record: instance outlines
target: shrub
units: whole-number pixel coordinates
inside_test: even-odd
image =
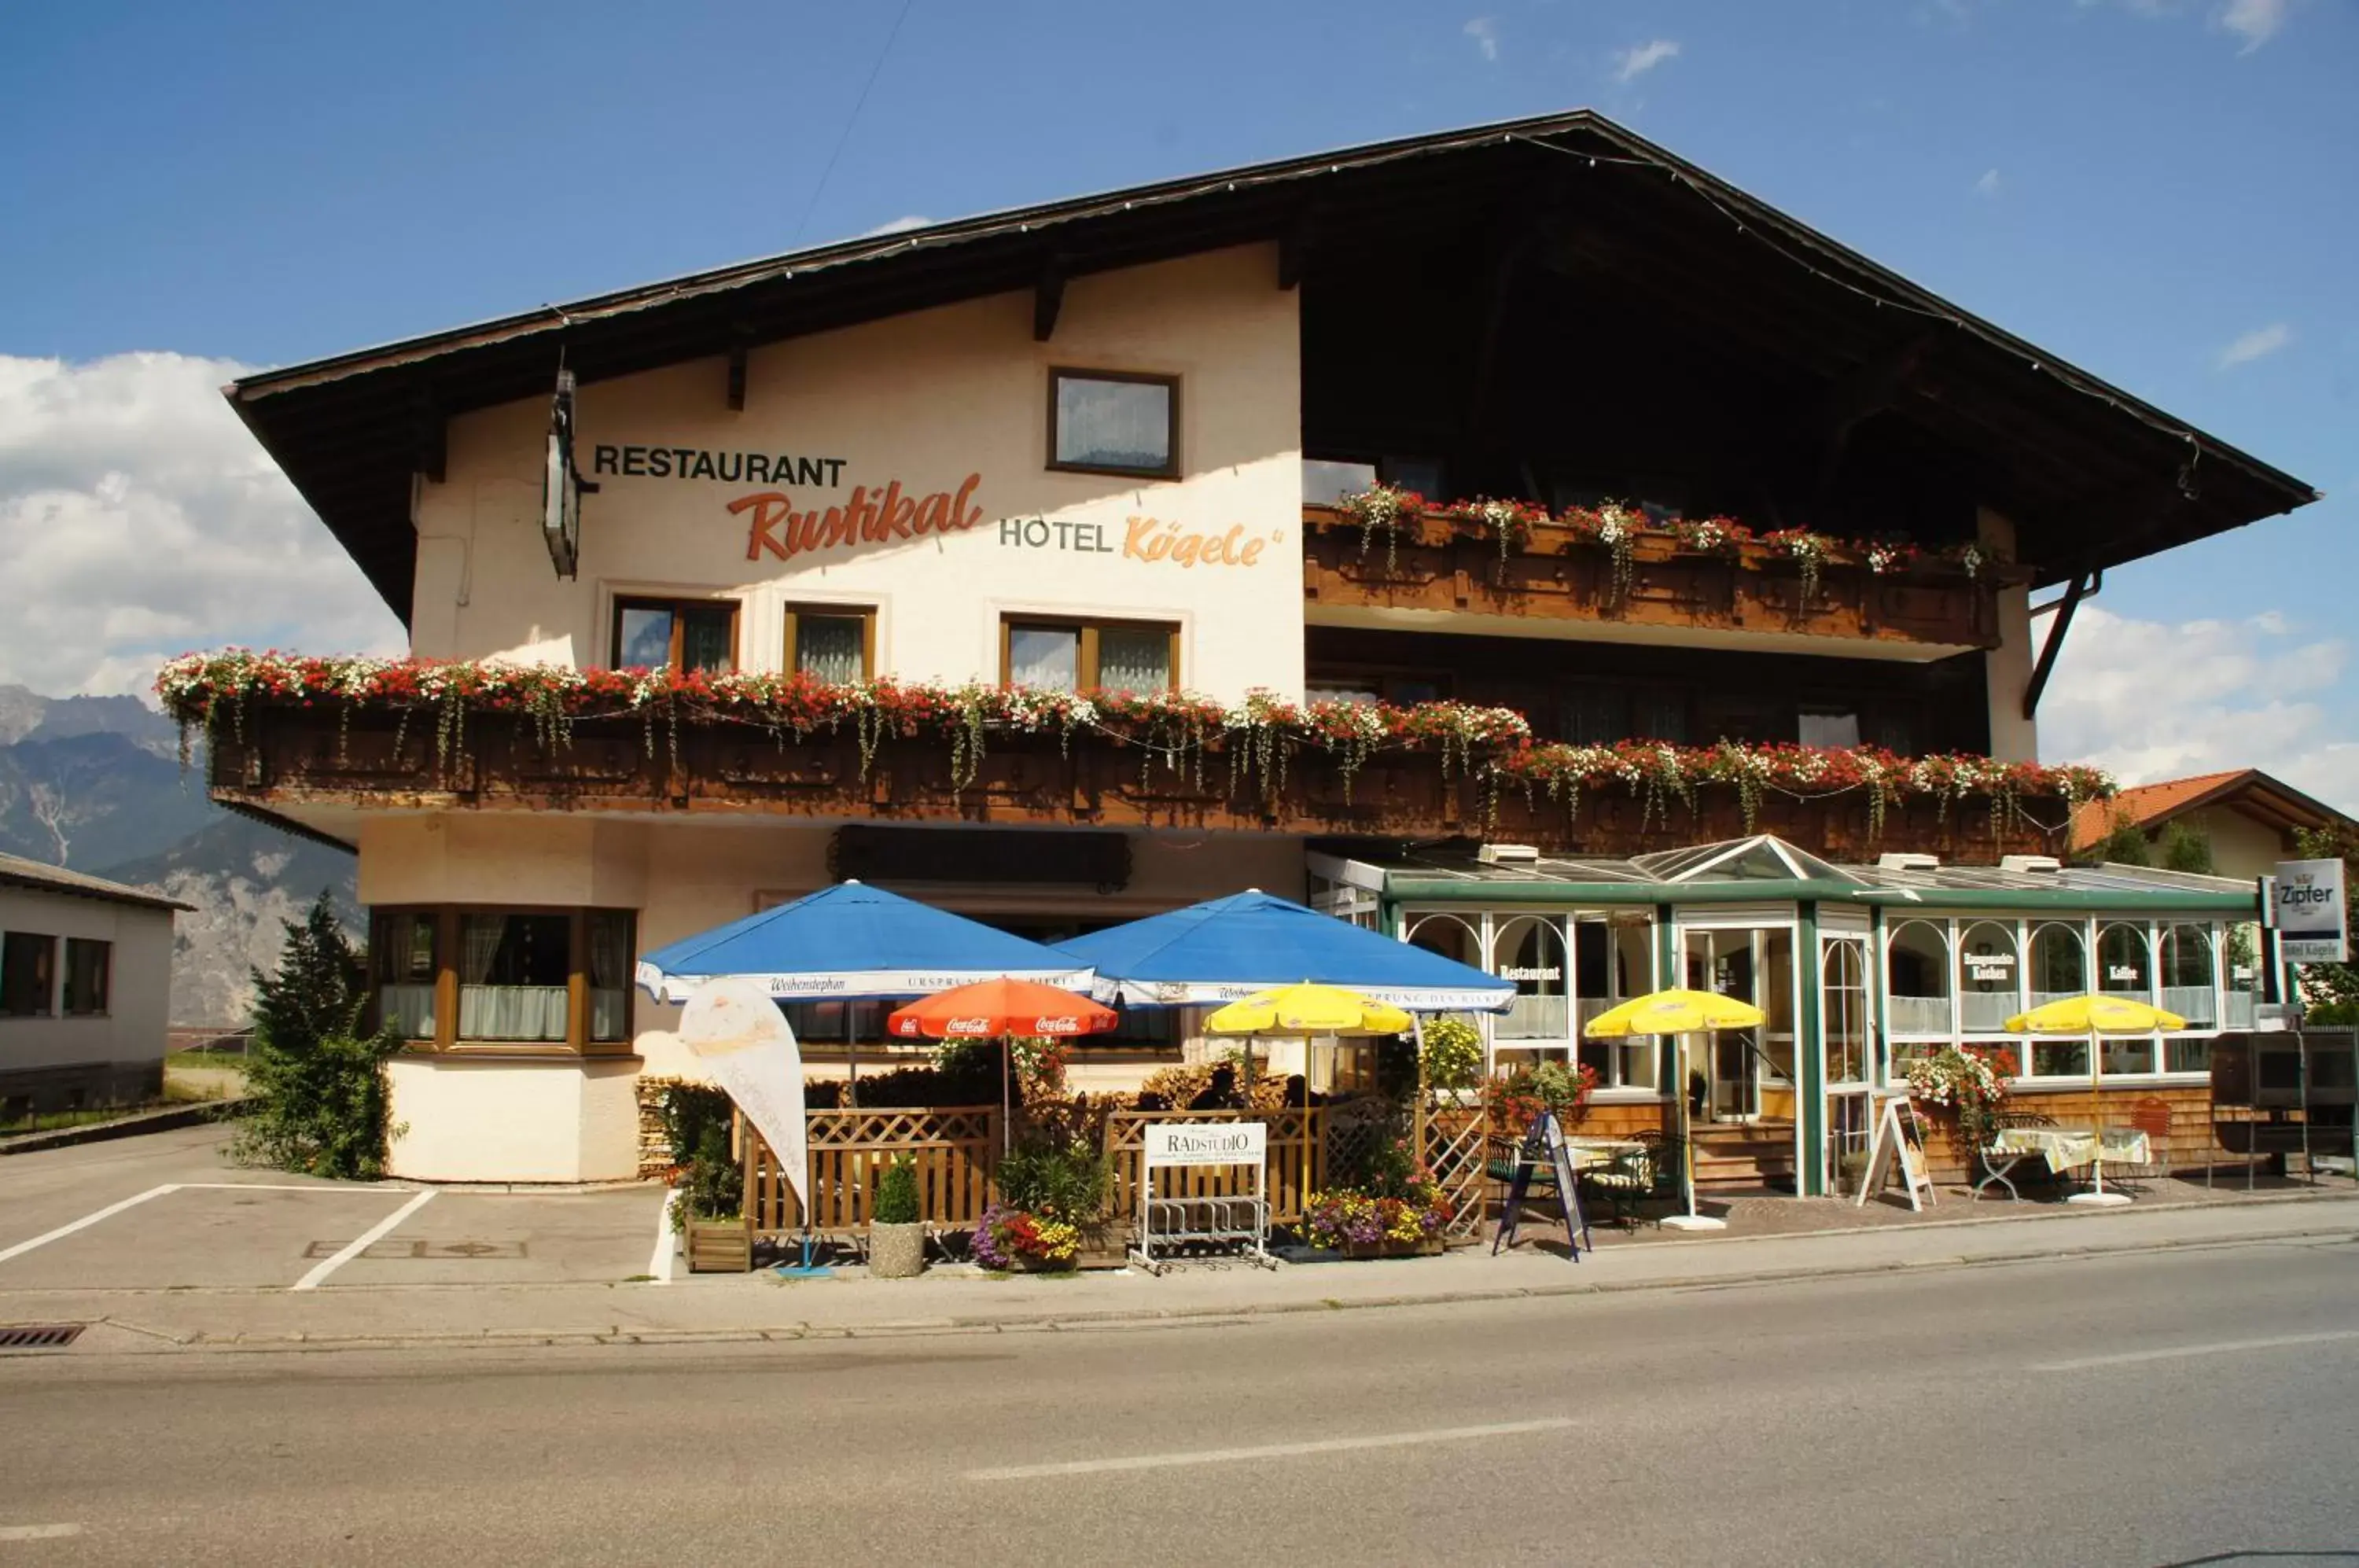
[[[888,1162],[881,1175],[874,1218],[875,1224],[904,1225],[918,1223],[921,1216],[914,1161],[906,1156]]]
[[[730,1128],[727,1121],[708,1121],[701,1126],[695,1149],[684,1170],[685,1202],[674,1209],[676,1228],[690,1215],[699,1220],[729,1220],[743,1213],[743,1171],[730,1150]]]
[[[1519,1134],[1530,1127],[1544,1109],[1553,1114],[1560,1126],[1570,1127],[1584,1116],[1597,1077],[1594,1068],[1586,1064],[1574,1066],[1560,1062],[1545,1062],[1532,1067],[1520,1067],[1489,1079],[1485,1085],[1485,1098],[1501,1130]]]
[[[268,976],[255,969],[255,1043],[248,1072],[248,1092],[255,1105],[235,1146],[239,1158],[318,1176],[371,1181],[384,1174],[390,1139],[396,1135],[385,1064],[404,1044],[390,1029],[366,1037],[358,1029],[367,998],[364,966],[323,891],[301,922],[283,921],[286,937],[277,971]]]
[[[1080,1140],[1036,1139],[1017,1146],[1003,1158],[999,1170],[1000,1203],[1011,1209],[1053,1214],[1076,1222],[1093,1221],[1101,1214],[1111,1182],[1110,1166],[1103,1155]]]

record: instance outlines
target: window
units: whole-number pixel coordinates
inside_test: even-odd
[[[1050,372],[1049,449],[1050,469],[1170,478],[1179,477],[1179,381],[1177,377],[1117,372],[1056,369]]]
[[[2161,1007],[2186,1018],[2190,1029],[2208,1029],[2216,1026],[2217,1014],[2212,939],[2207,927],[2180,923],[2164,929],[2160,947]]]
[[[1948,931],[1942,923],[1915,920],[1894,927],[1887,937],[1887,1022],[1891,1034],[1948,1037],[1952,1029]]]
[[[1658,741],[1676,745],[1689,744],[1690,730],[1688,702],[1684,693],[1662,689],[1639,689],[1632,693],[1632,719],[1629,738]]]
[[[737,605],[734,601],[699,600],[679,601],[627,598],[616,600],[613,640],[614,668],[667,668],[683,670],[724,671],[735,668]]]
[[[1861,726],[1856,712],[1804,708],[1798,713],[1798,742],[1804,746],[1852,749],[1861,745]]]
[[[1367,491],[1375,485],[1377,476],[1375,466],[1364,463],[1306,458],[1302,463],[1303,499],[1307,505],[1331,506],[1339,504],[1345,496]]]
[[[111,943],[103,941],[69,938],[66,942],[64,1011],[68,1016],[98,1016],[108,1012],[111,972]]]
[[[1451,683],[1448,673],[1413,670],[1386,670],[1331,667],[1312,671],[1306,681],[1306,694],[1310,701],[1338,701],[1364,704],[1381,702],[1405,707],[1444,701],[1451,696]]]
[[[1178,690],[1178,627],[1164,624],[1010,618],[1002,626],[1002,681],[1006,684],[1067,691],[1094,691],[1147,692]]]
[[[1844,937],[1821,943],[1821,1022],[1826,1075],[1830,1083],[1867,1083],[1869,1028],[1866,985],[1866,944],[1864,939]]]
[[[53,1011],[55,983],[55,937],[12,931],[0,939],[0,1016],[47,1017]]]
[[[375,913],[371,925],[370,957],[380,1022],[408,1040],[431,1041],[437,1039],[439,918],[432,912],[394,911]]]
[[[846,684],[872,679],[875,673],[875,611],[864,606],[835,606],[821,604],[791,604],[786,605],[783,669],[792,674],[805,674],[832,684]]]
[[[1520,916],[1500,920],[1493,943],[1494,974],[1515,984],[1516,993],[1506,1014],[1498,1019],[1494,1035],[1497,1040],[1540,1040],[1561,1044],[1569,1036],[1567,956],[1560,922],[1555,917]]]
[[[2227,927],[2223,933],[2223,1028],[2251,1029],[2258,978],[2259,927],[2254,922],[2237,922]]]
[[[491,1045],[576,1051],[621,1045],[631,1039],[630,982],[635,954],[635,917],[626,910],[547,909],[509,909],[444,906],[436,908],[381,909],[372,913],[369,959],[379,1020],[413,1041],[436,1049]]]
[[[2038,926],[2032,935],[2030,953],[2031,1006],[2036,1007],[2051,1002],[2088,994],[2086,948],[2082,931],[2079,926],[2050,922]]]
[[[1967,925],[1962,934],[1958,957],[1962,1028],[1965,1032],[1999,1031],[2022,1008],[2016,927],[2010,921],[1983,920]]]

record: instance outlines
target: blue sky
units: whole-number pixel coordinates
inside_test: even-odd
[[[2329,491],[2323,504],[2112,576],[2067,653],[2047,745],[2157,776],[2255,759],[2359,808],[2359,684],[2343,638],[2359,488],[2359,7],[2345,0],[1831,0],[1827,3],[995,5],[891,2],[824,5],[56,5],[13,17],[0,67],[0,506],[31,517],[30,496],[102,495],[109,474],[140,491],[149,469],[126,431],[203,380],[201,363],[281,364],[921,217],[936,219],[1313,149],[1577,105],[1593,106],[1940,292]],[[225,624],[184,604],[109,619],[103,651],[0,639],[0,682],[122,684],[149,637],[264,640],[282,629],[247,592],[224,601]],[[241,522],[257,482],[239,474],[180,506],[188,539],[266,541],[299,522]],[[330,559],[310,559],[285,593],[348,606],[355,639],[386,635]],[[69,598],[103,576],[18,532],[0,540]],[[162,415],[173,440],[198,444],[210,410]],[[2177,691],[2181,724],[2155,717],[2154,693]]]

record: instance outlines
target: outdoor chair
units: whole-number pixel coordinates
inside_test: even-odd
[[[1616,1156],[1610,1163],[1581,1171],[1576,1181],[1586,1201],[1593,1196],[1605,1206],[1612,1224],[1620,1228],[1635,1230],[1640,1204],[1654,1192],[1656,1170],[1659,1161],[1659,1149],[1651,1147]]]
[[[1970,1201],[1978,1200],[1985,1189],[1995,1184],[2006,1188],[2012,1201],[2021,1202],[2017,1182],[2027,1183],[2035,1178],[2012,1174],[2025,1157],[1996,1156],[1988,1141],[1974,1153],[1981,1173],[1970,1191]],[[1993,1133],[2011,1127],[2053,1127],[2058,1125],[2053,1117],[2040,1113],[2017,1112],[1999,1112],[1992,1118]],[[2060,1179],[2057,1173],[2047,1169],[2043,1160],[2039,1167],[2050,1183]]]
[[[2146,1183],[2167,1177],[2170,1168],[2169,1143],[2171,1129],[2171,1113],[2169,1104],[2153,1096],[2137,1102],[2132,1108],[2128,1125],[2146,1134],[2149,1146],[2149,1160],[2144,1163],[2108,1161],[2104,1167],[2106,1181],[2127,1187],[2141,1187]]]

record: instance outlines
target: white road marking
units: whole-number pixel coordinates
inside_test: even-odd
[[[1577,1424],[1570,1418],[1549,1418],[1524,1421],[1253,1446],[991,1468],[967,1472],[964,1480],[984,1482],[1056,1477],[1186,1466],[1399,1447],[1526,1434],[1568,1429]]]
[[[428,1189],[418,1192],[406,1203],[334,1254],[318,1264],[291,1287],[292,1290],[308,1290],[315,1289],[338,1269],[394,1230],[405,1220],[435,1196],[435,1189]]]
[[[85,1528],[80,1523],[53,1523],[38,1525],[0,1525],[0,1542],[60,1539],[80,1536]]]
[[[2348,1341],[2359,1338],[2359,1329],[2250,1339],[2105,1355],[2035,1364],[2028,1369],[2037,1372],[2061,1372],[2114,1366],[2122,1366]]]
[[[51,1242],[71,1235],[151,1199],[179,1190],[180,1183],[167,1183],[150,1189],[135,1196],[119,1202],[38,1236],[0,1250],[0,1262],[4,1262]]]
[[[672,1283],[675,1249],[675,1237],[671,1224],[674,1208],[682,1196],[679,1189],[669,1189],[658,1212],[657,1238],[647,1271],[658,1283]]]
[[[394,1185],[319,1184],[309,1185],[250,1182],[185,1182],[173,1184],[179,1190],[279,1192],[298,1192],[372,1194],[391,1192],[403,1192],[410,1189]]]

